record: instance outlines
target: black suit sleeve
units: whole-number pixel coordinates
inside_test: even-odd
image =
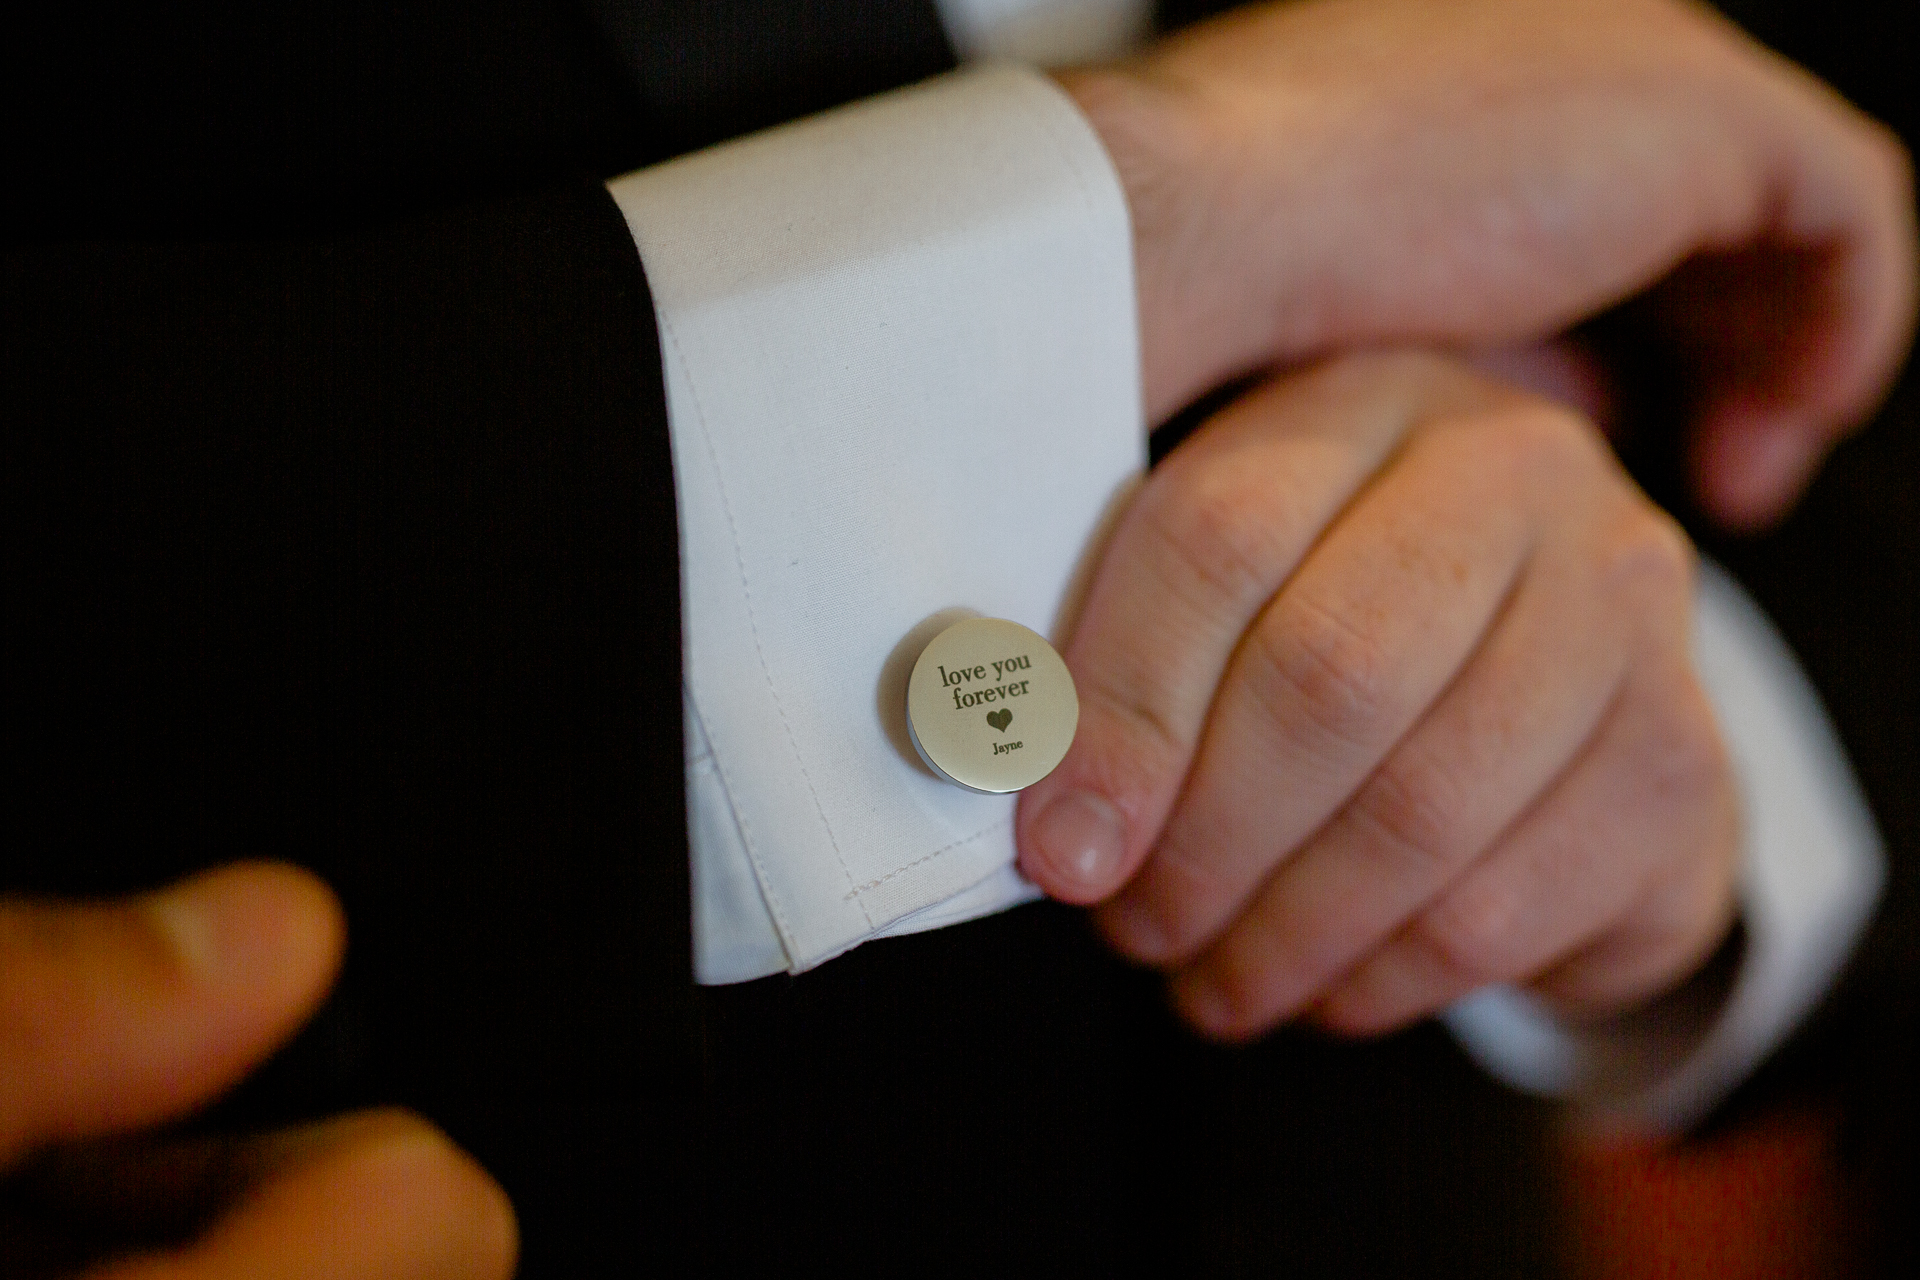
[[[284,858],[315,869],[341,893],[351,923],[348,961],[333,1002],[297,1048],[231,1104],[226,1123],[267,1123],[337,1106],[395,1102],[424,1110],[501,1177],[523,1214],[530,1260],[563,1261],[569,1244],[639,1227],[683,1146],[662,1099],[688,1096],[690,970],[679,704],[679,614],[672,485],[651,308],[630,236],[602,188],[587,183],[307,244],[34,246],[6,258],[0,514],[7,600],[7,882],[63,891],[118,890],[234,858]]]
[[[932,4],[581,4],[535,0],[46,6],[0,42],[0,145],[11,171],[0,223],[0,577],[5,590],[6,814],[0,888],[117,893],[237,857],[285,857],[333,883],[349,912],[349,958],[334,998],[297,1042],[203,1123],[250,1127],[359,1104],[410,1104],[445,1127],[501,1178],[521,1214],[527,1274],[595,1274],[606,1251],[669,1260],[680,1237],[694,1078],[673,491],[652,309],[634,246],[601,180],[692,146],[951,66]]]

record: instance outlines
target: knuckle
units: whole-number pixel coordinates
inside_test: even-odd
[[[1128,794],[1134,782],[1143,777],[1158,777],[1174,769],[1183,769],[1192,746],[1188,735],[1176,721],[1161,686],[1149,679],[1131,678],[1125,673],[1105,672],[1077,674],[1082,711],[1081,741],[1099,744],[1090,757],[1083,752],[1082,767],[1090,770],[1093,780],[1115,794]],[[1096,718],[1101,722],[1099,732],[1088,732]]]
[[[1685,606],[1691,598],[1697,559],[1694,547],[1679,524],[1663,512],[1643,502],[1639,502],[1609,530],[1602,552],[1602,580],[1616,596],[1663,611]]]
[[[1531,395],[1524,395],[1491,418],[1491,425],[1503,433],[1520,456],[1541,467],[1559,467],[1575,461],[1583,463],[1595,456],[1595,431],[1587,419],[1569,406]]]
[[[1378,772],[1352,804],[1350,813],[1372,840],[1374,855],[1390,859],[1392,872],[1427,879],[1450,871],[1457,858],[1460,798],[1442,770],[1431,768],[1417,770],[1391,763]]]
[[[1142,887],[1152,896],[1157,926],[1155,936],[1136,947],[1138,957],[1153,963],[1175,962],[1191,958],[1215,938],[1246,891],[1206,849],[1171,831],[1155,851],[1151,882]]]
[[[1455,893],[1446,896],[1415,918],[1411,928],[1419,946],[1457,987],[1469,989],[1511,977],[1511,957],[1516,935],[1517,915],[1514,902],[1502,895]]]
[[[1569,407],[1517,391],[1504,397],[1500,403],[1444,420],[1441,427],[1462,433],[1475,457],[1498,466],[1517,483],[1533,487],[1536,492],[1553,492],[1562,487],[1566,475],[1591,469],[1600,455],[1595,430],[1585,418]]]
[[[1303,720],[1337,742],[1357,746],[1371,745],[1394,699],[1392,665],[1380,639],[1363,625],[1348,620],[1337,606],[1322,605],[1303,596],[1290,601],[1281,616],[1268,619],[1252,632],[1250,654],[1254,661],[1248,685],[1271,720],[1283,726]]]
[[[1658,731],[1642,759],[1652,794],[1669,803],[1692,804],[1704,799],[1718,800],[1731,795],[1731,766],[1724,740],[1704,695],[1696,686],[1669,700]]]
[[[1869,118],[1861,118],[1857,122],[1863,129],[1872,165],[1877,169],[1882,188],[1893,202],[1904,203],[1910,199],[1914,175],[1912,154],[1898,133],[1882,122]]]
[[[1283,511],[1285,500],[1279,486],[1255,471],[1214,465],[1188,465],[1169,478],[1171,482],[1156,487],[1141,513],[1150,538],[1166,551],[1168,587],[1191,597],[1207,613],[1226,607],[1248,612],[1272,594],[1274,567],[1281,560],[1280,530],[1291,526]]]

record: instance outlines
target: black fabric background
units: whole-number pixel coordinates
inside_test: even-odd
[[[116,5],[40,15],[0,52],[0,152],[11,159],[0,284],[0,503],[7,756],[0,886],[66,892],[122,891],[236,857],[290,857],[333,882],[350,910],[350,958],[335,999],[286,1052],[200,1124],[241,1129],[370,1102],[403,1102],[431,1116],[495,1170],[520,1208],[527,1276],[701,1271],[826,1259],[853,1270],[1538,1275],[1554,1268],[1545,1111],[1484,1081],[1431,1026],[1361,1047],[1284,1032],[1245,1052],[1209,1049],[1174,1028],[1151,980],[1107,957],[1072,911],[1041,905],[936,934],[873,944],[802,978],[689,989],[672,491],[650,306],[631,242],[598,180],[681,149],[940,70],[951,60],[928,4],[555,4],[418,0],[407,5]],[[1781,620],[1834,705],[1903,868],[1912,864],[1913,434],[1880,429],[1843,453],[1800,517],[1772,540],[1719,548]],[[1910,889],[1902,888],[1859,973],[1816,1035],[1754,1084],[1751,1105],[1794,1091],[1847,1095],[1876,1124],[1911,1053]],[[1887,1141],[1859,1147],[1862,1177],[1894,1169]],[[1668,459],[1647,447],[1641,473],[1661,493]],[[1642,372],[1650,412],[1663,404],[1658,369]]]
[[[413,219],[358,237],[297,245],[65,245],[8,260],[0,553],[6,566],[7,882],[73,892],[123,889],[239,857],[284,858],[314,868],[349,908],[350,954],[335,998],[292,1051],[230,1105],[222,1123],[246,1125],[372,1102],[404,1101],[434,1116],[514,1188],[537,1260],[549,1233],[636,1232],[633,1195],[668,1196],[676,1181],[648,1152],[683,1149],[682,1110],[655,1104],[691,1090],[673,515],[650,309],[626,228],[598,187],[584,183]],[[590,1179],[550,1170],[556,1152]]]

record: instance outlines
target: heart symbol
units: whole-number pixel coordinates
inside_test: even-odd
[[[1011,721],[1012,717],[1011,710],[1001,709],[986,714],[986,719],[990,726],[1000,731],[1004,732]]]

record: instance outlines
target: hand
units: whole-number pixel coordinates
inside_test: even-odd
[[[398,1112],[364,1113],[248,1140],[188,1139],[160,1142],[119,1136],[180,1117],[234,1083],[303,1021],[329,988],[344,937],[338,907],[323,885],[287,867],[250,864],[211,872],[145,898],[115,904],[52,904],[0,898],[0,1170],[26,1165],[7,1199],[52,1207],[61,1221],[85,1223],[88,1240],[30,1239],[26,1223],[0,1205],[0,1269],[10,1274],[64,1265],[161,1224],[204,1223],[183,1245],[110,1256],[85,1273],[92,1280],[208,1280],[267,1275],[335,1280],[509,1276],[516,1251],[512,1212],[501,1190],[466,1156],[419,1118]]]
[[[1360,354],[1271,380],[1222,411],[1154,470],[1113,534],[1066,652],[1083,707],[1076,743],[1057,771],[1023,795],[1017,819],[1024,871],[1056,898],[1099,905],[1094,918],[1121,952],[1170,970],[1177,1005],[1204,1032],[1247,1037],[1306,1010],[1347,1032],[1382,1031],[1433,1011],[1487,982],[1527,982],[1574,1013],[1610,1013],[1668,988],[1709,954],[1731,922],[1737,814],[1727,761],[1689,657],[1692,551],[1678,527],[1633,487],[1594,428],[1576,414],[1428,354]]]
[[[1815,81],[1700,7],[1658,0],[1305,0],[1240,11],[1181,34],[1129,64],[1062,76],[1114,156],[1134,217],[1147,407],[1154,420],[1238,374],[1361,346],[1407,342],[1469,349],[1542,339],[1644,290],[1653,321],[1694,377],[1695,425],[1690,445],[1699,497],[1716,517],[1736,525],[1762,524],[1783,514],[1841,431],[1865,417],[1893,376],[1913,319],[1914,243],[1910,174],[1899,142]]]

